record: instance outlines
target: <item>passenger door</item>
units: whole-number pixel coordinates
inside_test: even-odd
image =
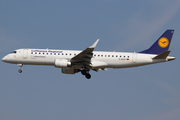
[[[132,60],[134,64],[135,63],[137,62],[137,53],[134,52],[132,56]]]
[[[26,59],[27,59],[28,55],[28,49],[23,49],[23,58]]]

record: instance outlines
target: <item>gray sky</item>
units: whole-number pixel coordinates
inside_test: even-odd
[[[24,66],[22,75],[18,73],[19,66],[0,62],[1,79],[0,80],[0,120],[7,120],[76,120],[134,120],[179,120],[180,116],[180,73],[179,55],[180,33],[180,0],[135,0],[94,0],[88,1],[78,0],[74,1],[54,0],[15,0],[0,0],[0,54],[1,58],[13,50],[20,48],[41,48],[82,50],[91,45],[98,39],[100,40],[95,50],[107,51],[138,52],[149,48],[162,34],[167,29],[175,29],[170,48],[171,52],[170,55],[176,57],[175,61],[134,68],[120,69],[108,69],[108,73],[104,71],[96,72],[91,71],[92,78],[88,80],[79,73],[74,75],[68,75],[62,74],[60,69],[54,67],[40,66]]]

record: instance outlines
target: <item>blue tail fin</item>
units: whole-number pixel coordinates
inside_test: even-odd
[[[162,36],[148,49],[140,52],[138,53],[153,54],[160,54],[168,50],[171,42],[172,36],[174,32],[174,30],[166,30]]]

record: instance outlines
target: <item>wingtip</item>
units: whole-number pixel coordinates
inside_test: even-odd
[[[97,39],[95,43],[91,46],[88,48],[95,48],[97,44],[99,41],[99,39]]]

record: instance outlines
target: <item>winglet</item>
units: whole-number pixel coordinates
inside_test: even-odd
[[[95,48],[99,40],[98,38],[97,41],[91,46],[88,48]]]

